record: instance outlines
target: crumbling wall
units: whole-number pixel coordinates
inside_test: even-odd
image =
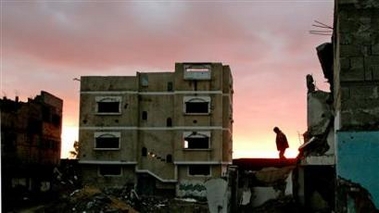
[[[379,2],[375,0],[338,0],[335,5],[334,46],[334,94],[336,115],[335,127],[337,131],[336,144],[336,172],[338,177],[337,190],[337,212],[377,212],[379,205],[379,186],[377,182],[379,174],[376,170],[379,160],[379,62]],[[363,210],[359,207],[366,204],[356,200],[352,194],[356,190],[355,195],[361,196],[366,189],[376,210]],[[346,188],[341,180],[354,184]]]
[[[329,102],[330,98],[330,94],[329,92],[319,91],[315,91],[307,94],[307,108],[308,106],[307,115],[307,119],[308,133],[313,136],[317,135],[321,135],[324,134],[330,123],[331,119],[333,116],[331,106]]]
[[[372,200],[371,194],[363,187],[359,184],[343,178],[339,177],[337,181],[338,187],[337,195],[339,202],[337,208],[337,212],[348,212],[367,213],[365,212],[374,213],[378,213],[379,211],[375,206]]]
[[[308,91],[307,98],[307,124],[308,128],[304,136],[305,143],[299,147],[299,157],[317,156],[326,155],[334,155],[334,138],[332,135],[334,131],[333,126],[334,113],[332,108],[331,95],[329,92],[319,91]]]
[[[367,193],[371,195],[372,202],[377,210],[379,206],[379,186],[378,182],[379,178],[379,173],[377,170],[379,159],[379,131],[365,132],[343,132],[339,131],[337,134],[337,146],[338,152],[337,159],[337,175],[339,178],[339,183],[343,180],[348,180],[353,183],[357,184],[363,189],[367,190]],[[350,191],[342,190],[339,184],[338,186],[339,198],[348,196],[353,188],[349,188]],[[362,203],[359,203],[354,205],[357,209],[360,204]],[[338,199],[338,202],[343,203],[344,200]],[[363,212],[362,210],[357,212]]]

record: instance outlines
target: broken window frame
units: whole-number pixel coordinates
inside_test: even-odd
[[[187,96],[183,98],[183,113],[187,115],[209,115],[211,112],[211,98],[208,96]],[[193,107],[192,110],[189,108],[189,104],[196,104],[196,103],[204,105],[205,104],[207,104],[206,109],[199,110],[199,108],[204,108],[204,106],[198,106],[197,109],[195,106],[191,106],[196,108],[195,109]]]
[[[94,135],[94,150],[120,150],[121,148],[121,133],[119,132],[95,132]],[[118,143],[118,146],[106,147],[99,147],[98,143],[99,143],[98,139],[100,138],[112,138],[117,139]]]
[[[187,168],[187,175],[191,177],[191,176],[195,176],[208,177],[212,176],[212,172],[211,165],[205,164],[195,164],[191,165],[188,165]],[[200,170],[202,172],[196,172],[196,170]],[[208,170],[208,172],[204,172],[207,170]]]
[[[209,131],[192,131],[190,132],[184,132],[183,135],[183,149],[186,150],[210,150],[211,148],[211,132]],[[205,143],[205,140],[207,144],[196,145],[197,142],[198,143]],[[187,140],[189,139],[193,140],[191,141]],[[197,139],[198,139],[198,141],[194,141]],[[195,144],[195,145],[191,145],[191,144]]]
[[[123,176],[123,170],[121,165],[109,165],[103,164],[98,166],[98,176],[107,177],[118,177]],[[119,172],[108,172],[112,170],[113,169],[114,171],[119,170]]]
[[[121,114],[121,104],[122,98],[118,96],[105,96],[107,97],[101,96],[103,97],[97,97],[95,98],[96,104],[96,114],[101,115],[117,115]],[[109,104],[117,105],[116,107],[114,106],[109,106],[109,110],[105,110],[104,106],[101,106],[101,104],[106,104],[111,105]]]

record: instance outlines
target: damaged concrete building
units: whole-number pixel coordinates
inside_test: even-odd
[[[306,211],[311,212],[325,211],[329,212],[334,209],[335,199],[335,161],[334,120],[331,93],[318,90],[314,90],[313,77],[308,74],[307,79],[308,92],[307,95],[307,121],[308,129],[304,136],[305,143],[299,147],[298,163],[299,165],[294,171],[294,179],[295,181],[293,185],[294,195],[297,201],[304,206]],[[320,46],[320,48],[325,46]]]
[[[379,184],[377,184],[379,173],[376,169],[379,162],[379,48],[379,2],[370,0],[336,0],[332,42],[323,44],[317,47],[318,54],[325,77],[330,83],[331,92],[315,91],[310,76],[308,78],[308,130],[305,137],[307,142],[301,146],[299,158],[300,162],[296,180],[296,193],[298,200],[314,212],[324,210],[339,212],[379,212]]]
[[[1,131],[2,189],[2,195],[3,210],[6,210],[8,206],[16,205],[20,199],[30,199],[29,195],[51,190],[51,185],[53,170],[60,162],[61,142],[62,114],[63,100],[48,93],[42,90],[41,94],[32,99],[29,98],[27,102],[21,102],[17,96],[15,100],[11,100],[5,97],[0,100],[1,118]]]
[[[379,162],[379,37],[379,2],[370,0],[341,0],[336,2],[335,9],[335,21],[333,42],[334,46],[334,78],[333,90],[335,114],[336,144],[337,207],[337,211],[342,212],[372,212],[379,209],[379,185],[377,181],[379,177],[379,172],[375,169]]]
[[[237,176],[238,176],[237,180],[234,180],[237,188],[234,193],[238,201],[235,205],[237,208],[233,212],[274,212],[274,208],[279,212],[296,212],[294,203],[292,198],[293,192],[292,172],[296,165],[297,159],[277,159],[243,158],[241,159],[233,159],[233,166],[238,168]],[[229,179],[229,185],[233,183],[230,177]]]
[[[226,176],[227,168],[232,162],[233,84],[231,72],[229,66],[218,63],[175,63],[175,72],[149,72],[139,73],[135,76],[81,76],[79,138],[79,162],[82,168],[84,184],[102,187],[119,187],[128,186],[136,188],[141,194],[158,194],[162,193],[175,195],[181,197],[205,197],[206,190],[203,182],[209,178]]]

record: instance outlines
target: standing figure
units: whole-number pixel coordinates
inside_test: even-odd
[[[288,148],[289,147],[288,142],[286,136],[278,127],[274,127],[273,131],[276,133],[276,143],[277,149],[279,152],[279,158],[282,159],[286,159],[284,155],[286,148]]]

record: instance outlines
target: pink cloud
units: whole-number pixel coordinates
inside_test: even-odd
[[[235,90],[234,103],[235,137],[241,140],[248,139],[258,146],[258,142],[272,136],[272,125],[284,126],[291,138],[297,138],[297,131],[306,131],[306,99],[305,74],[312,73],[320,84],[324,81],[315,50],[316,45],[329,41],[329,37],[316,36],[309,34],[314,20],[319,20],[330,25],[333,14],[333,1],[303,1],[280,2],[275,1],[229,2],[203,2],[199,1],[169,2],[43,2],[3,2],[3,26],[2,30],[3,48],[2,92],[12,96],[15,92],[25,96],[36,95],[43,89],[65,99],[64,112],[67,125],[77,124],[79,83],[71,79],[85,75],[135,75],[135,71],[163,71],[174,70],[174,62],[189,61],[215,61],[230,65],[233,73]]]

